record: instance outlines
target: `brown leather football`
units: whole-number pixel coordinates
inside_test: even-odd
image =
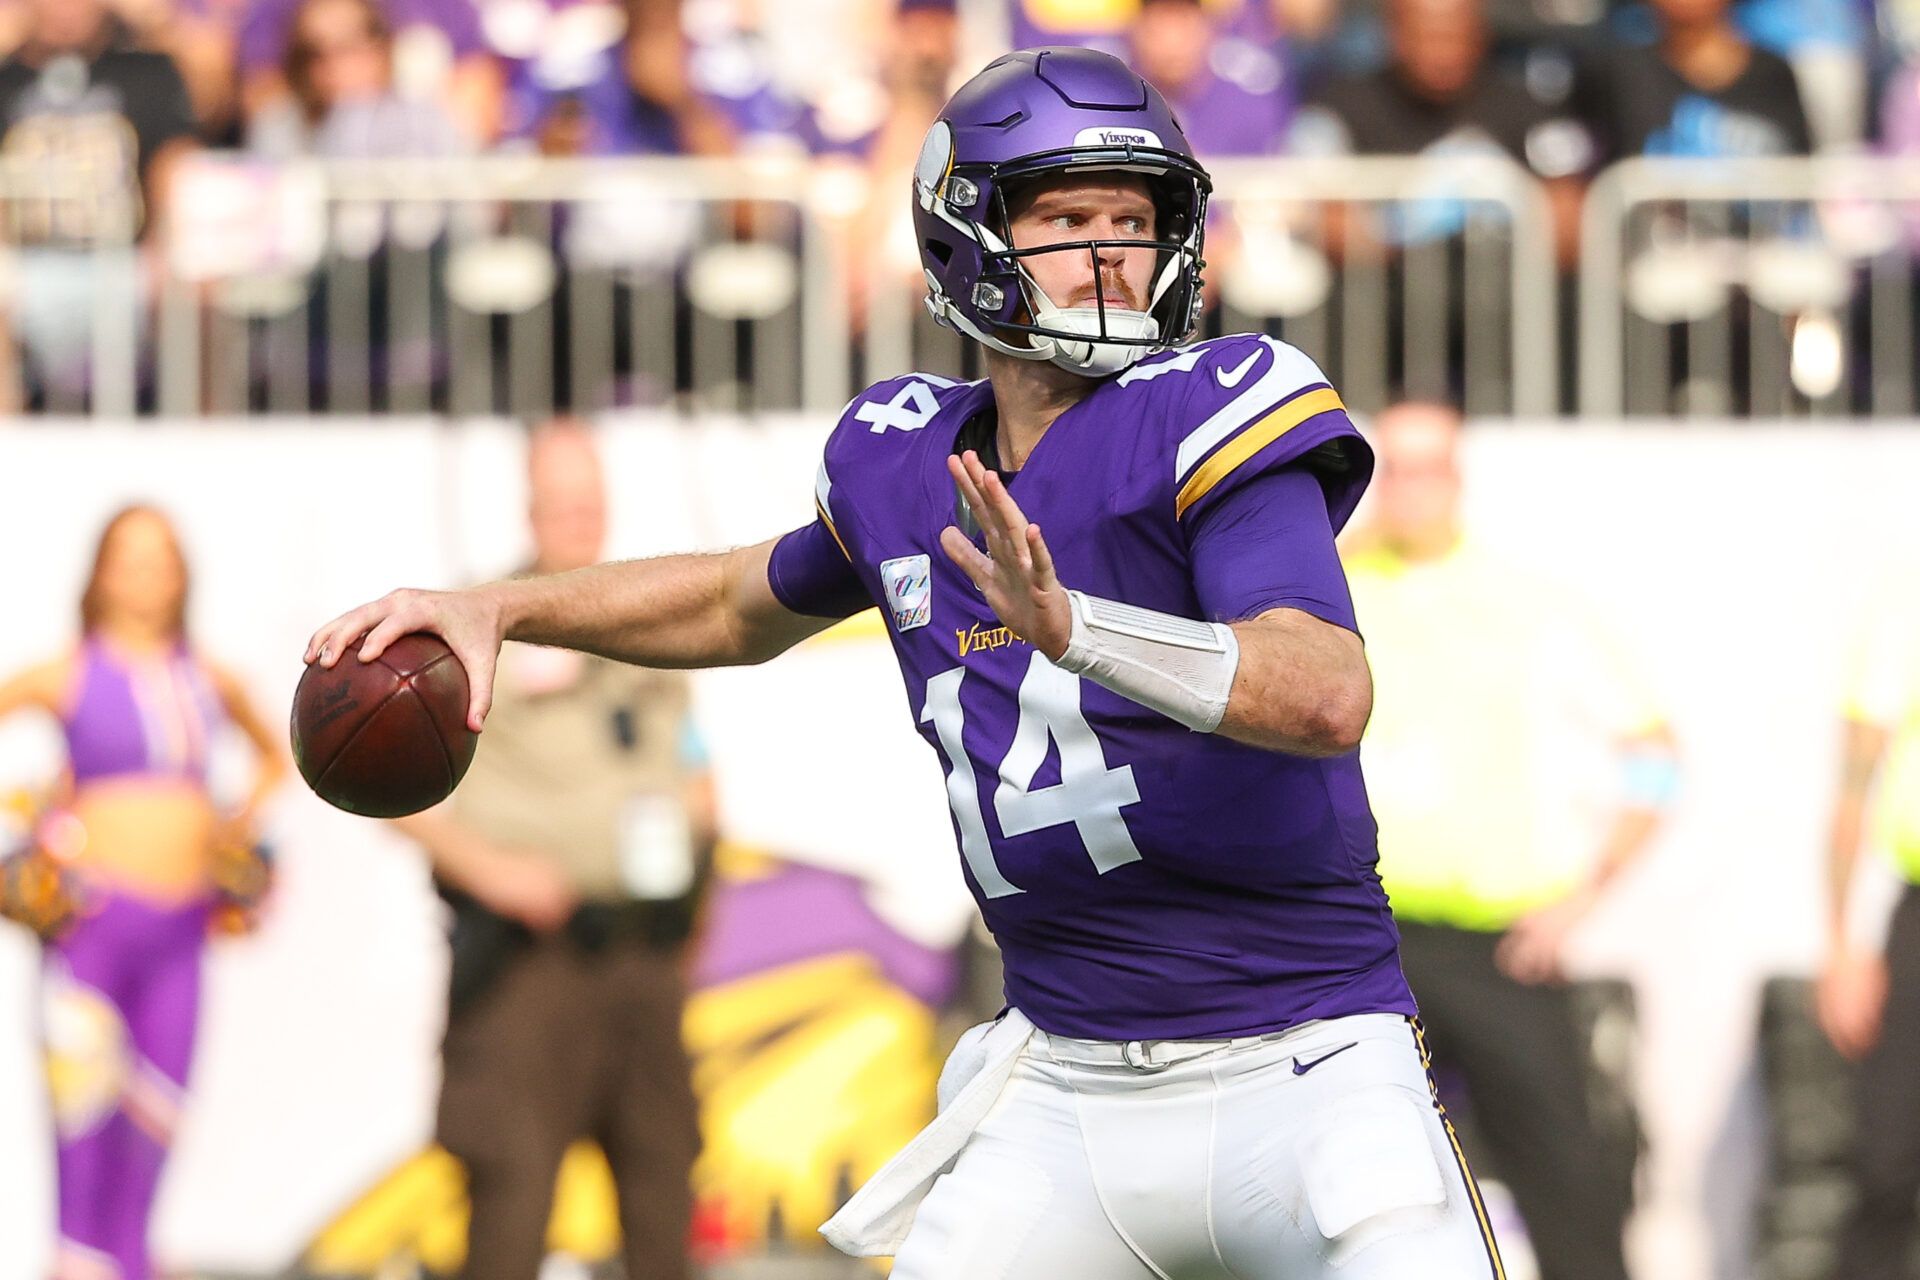
[[[309,664],[296,690],[291,715],[291,745],[301,775],[318,796],[349,813],[376,818],[401,817],[430,807],[450,795],[471,763],[478,738],[466,725],[470,686],[463,666],[441,639],[425,632],[402,636],[372,662],[360,662],[355,645],[332,669]]]

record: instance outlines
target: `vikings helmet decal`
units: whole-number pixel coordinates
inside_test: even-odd
[[[926,136],[913,176],[915,232],[929,289],[927,307],[938,321],[998,351],[1024,359],[1044,360],[1093,378],[1109,375],[1156,351],[1177,345],[1191,333],[1199,313],[1205,210],[1211,184],[1162,95],[1116,58],[1083,47],[1019,51],[999,58],[956,92]],[[1141,175],[1152,191],[1159,223],[1154,240],[1086,240],[1016,251],[1008,241],[1008,188],[1028,179],[1069,172],[1120,171]],[[1155,249],[1157,256],[1146,311],[1107,306],[1059,307],[1037,287],[1022,261],[1038,253],[1077,252],[1090,255],[1112,247]]]

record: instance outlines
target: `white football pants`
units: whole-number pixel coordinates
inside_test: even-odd
[[[891,1275],[902,1280],[1504,1280],[1479,1197],[1432,1093],[1413,1024],[1398,1015],[1370,1014],[1315,1022],[1269,1038],[1205,1043],[1079,1041],[1036,1032],[998,1100],[921,1204]]]

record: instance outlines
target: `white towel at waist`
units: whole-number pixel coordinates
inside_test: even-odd
[[[1016,1009],[1010,1009],[996,1021],[971,1027],[961,1038],[943,1068],[937,1089],[938,1113],[936,1118],[867,1181],[838,1212],[820,1228],[821,1234],[839,1251],[855,1257],[893,1256],[898,1251],[935,1179],[952,1167],[962,1148],[998,1099],[1035,1030],[1031,1022]]]

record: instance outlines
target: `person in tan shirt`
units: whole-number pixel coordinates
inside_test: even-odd
[[[600,1143],[617,1185],[627,1275],[662,1280],[688,1275],[685,1244],[692,1207],[688,1176],[699,1146],[695,1103],[680,1034],[686,957],[711,856],[712,795],[690,718],[685,679],[569,651],[514,643],[501,656],[493,710],[466,779],[447,803],[396,824],[425,847],[456,922],[437,1136],[467,1168],[472,1212],[465,1276],[470,1280],[532,1280],[542,1261],[556,1175],[567,1147],[584,1136]],[[606,524],[605,491],[597,451],[586,428],[564,420],[535,430],[529,447],[530,517],[537,574],[580,569],[600,559]]]

